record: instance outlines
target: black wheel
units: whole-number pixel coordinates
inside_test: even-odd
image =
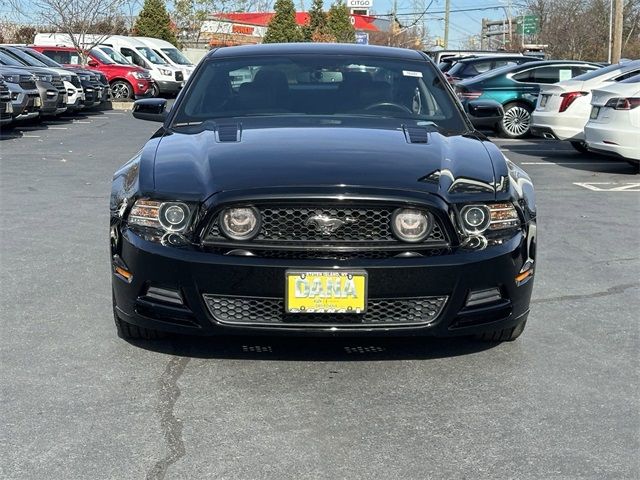
[[[113,299],[113,315],[118,337],[127,340],[137,340],[141,339],[146,340],[154,340],[164,338],[166,337],[166,333],[130,324],[122,320],[117,316],[115,303],[115,299]]]
[[[514,341],[522,334],[525,328],[526,324],[526,319],[512,327],[505,329],[493,331],[485,332],[477,335],[476,338],[480,340],[494,342]]]
[[[517,103],[512,103],[505,107],[504,115],[499,125],[500,132],[504,137],[511,138],[525,138],[529,133],[531,121],[531,108],[525,104]]]
[[[154,83],[152,89],[151,97],[159,97],[160,93],[158,85]]]
[[[589,150],[587,149],[586,142],[582,141],[572,141],[570,142],[573,148],[579,152],[584,154],[589,153]]]
[[[112,98],[117,100],[132,99],[134,94],[132,86],[127,82],[122,80],[118,80],[111,83]]]

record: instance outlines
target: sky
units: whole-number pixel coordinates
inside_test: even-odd
[[[487,0],[483,2],[476,0],[450,0],[451,11],[450,18],[449,49],[462,48],[469,36],[480,34],[482,17],[494,20],[499,20],[505,18],[505,12],[503,8],[511,4],[514,17],[518,9],[517,5],[522,5],[523,0]],[[416,12],[423,12],[428,5],[427,14],[424,16],[430,37],[444,37],[444,16],[445,0],[397,0],[399,20],[402,24],[410,23],[414,17],[405,15]],[[378,14],[387,14],[392,11],[394,0],[373,0],[373,13]],[[297,8],[303,5],[308,8],[313,0],[293,0]],[[0,15],[10,10],[4,2],[0,0]],[[499,7],[478,11],[471,11],[455,12],[458,10],[475,9],[489,7]],[[327,9],[334,0],[324,0]],[[29,0],[24,0],[25,4],[29,4]],[[171,6],[171,0],[166,3]]]

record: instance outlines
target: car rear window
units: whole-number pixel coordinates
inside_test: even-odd
[[[350,115],[415,119],[429,121],[447,131],[465,131],[467,126],[447,86],[430,63],[389,58],[299,54],[286,56],[241,57],[230,59],[211,59],[201,69],[179,106],[174,123],[189,123],[224,117],[300,115]]]

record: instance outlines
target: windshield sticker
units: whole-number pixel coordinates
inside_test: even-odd
[[[423,77],[422,72],[416,71],[409,71],[403,70],[403,74],[404,76],[421,78]]]
[[[561,81],[568,80],[572,78],[572,70],[570,69],[560,69],[559,72],[559,80]]]

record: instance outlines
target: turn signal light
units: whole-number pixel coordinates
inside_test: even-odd
[[[115,265],[114,269],[115,273],[122,277],[128,282],[130,283],[134,275],[123,268]]]

